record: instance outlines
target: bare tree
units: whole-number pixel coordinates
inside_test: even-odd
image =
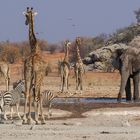
[[[134,11],[135,15],[136,15],[137,23],[140,23],[140,7],[139,9]]]

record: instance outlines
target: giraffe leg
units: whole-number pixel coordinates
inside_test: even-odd
[[[69,87],[68,76],[66,81],[67,85],[67,93],[71,93],[69,91]]]
[[[79,93],[80,80],[79,73],[77,75],[77,93]]]
[[[27,107],[28,97],[29,96],[25,95],[25,102],[24,109],[23,122],[21,123],[26,124],[27,123],[26,112]]]
[[[39,111],[38,110],[39,106],[38,102],[34,101],[34,105],[35,113],[35,120],[36,124],[39,124],[39,119],[38,121],[39,115]]]
[[[32,121],[31,112],[31,108],[32,102],[31,101],[32,95],[29,95],[29,107],[28,116],[27,123],[30,124],[31,124],[33,120]]]
[[[31,79],[27,80],[26,78],[25,81],[25,98],[24,111],[23,120],[22,124],[27,124],[27,118],[26,114],[27,110],[27,104],[29,100],[30,87]],[[28,115],[28,114],[27,113],[27,115]]]
[[[38,104],[40,104],[36,107],[40,108],[41,122],[41,124],[45,124],[45,122],[43,114],[43,110],[42,101],[43,101],[42,96],[40,90],[41,86],[41,83],[43,79],[43,75],[44,74],[40,73],[35,72],[35,101],[37,97],[38,99]],[[39,109],[36,110],[39,111]],[[37,117],[36,119],[38,119]],[[38,115],[38,112],[37,113]]]
[[[64,91],[64,78],[63,76],[61,83],[61,93],[65,92]]]
[[[44,120],[43,110],[42,101],[42,97],[41,97],[39,102],[40,106],[40,110],[41,118],[41,124],[45,124],[45,118]]]
[[[66,90],[64,91],[68,92],[68,88],[67,77],[65,77],[65,86]]]
[[[64,72],[62,66],[61,67],[61,85],[60,92],[63,93],[64,89]]]
[[[78,93],[78,82],[79,84],[78,79],[78,75],[76,71],[76,93]]]
[[[39,99],[38,94],[38,87],[36,82],[35,82],[34,87],[35,89],[33,94],[34,98],[33,96],[34,100],[34,105],[35,117],[35,121],[38,126],[39,123],[39,119],[38,121],[39,115],[39,108],[38,97]],[[36,77],[36,72],[35,74],[35,79]],[[36,79],[34,80],[36,81]]]
[[[83,92],[83,82],[82,75],[80,75],[80,94],[84,93]]]

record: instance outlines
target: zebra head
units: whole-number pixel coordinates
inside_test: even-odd
[[[13,88],[14,90],[18,90],[20,93],[24,93],[25,91],[25,81],[23,80],[19,80],[13,83]]]

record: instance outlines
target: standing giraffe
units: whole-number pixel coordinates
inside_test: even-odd
[[[68,91],[68,86],[69,74],[70,70],[69,55],[69,48],[71,44],[72,43],[67,40],[65,43],[65,55],[63,60],[60,65],[61,80],[61,90],[60,90],[63,94],[64,90],[64,86],[65,86],[67,91]]]
[[[74,67],[75,74],[76,80],[76,94],[80,86],[80,92],[82,95],[83,87],[83,73],[85,72],[84,69],[82,60],[80,54],[79,46],[81,45],[81,41],[80,37],[77,37],[75,42],[76,44],[76,61]]]
[[[34,12],[33,13],[33,8],[29,9],[27,6],[27,11],[23,13],[25,15],[26,19],[25,25],[29,25],[29,39],[31,50],[30,54],[29,55],[26,59],[24,63],[24,70],[25,88],[25,104],[24,109],[23,124],[26,123],[31,124],[32,119],[31,116],[32,93],[32,86],[33,84],[35,89],[34,92],[34,97],[33,101],[34,101],[35,114],[35,118],[36,124],[40,123],[38,121],[39,115],[38,117],[39,111],[40,108],[41,118],[41,123],[44,124],[45,122],[43,114],[42,101],[42,95],[40,91],[41,86],[43,79],[45,71],[44,64],[45,66],[45,63],[42,58],[41,56],[41,52],[39,47],[38,44],[37,40],[35,36],[34,29],[34,16],[38,13]],[[29,109],[27,119],[26,116],[26,110],[28,101],[29,99]]]

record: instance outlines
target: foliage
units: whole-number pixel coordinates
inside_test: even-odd
[[[106,45],[122,43],[129,44],[134,38],[140,34],[140,28],[139,24],[133,24],[129,26],[121,29],[119,29],[114,33],[111,35],[110,36],[106,43]]]
[[[91,52],[99,48],[103,47],[107,39],[107,35],[103,34],[102,34],[98,36],[93,38],[81,37],[82,41],[82,42],[81,46],[79,46],[81,58],[83,59],[85,57]],[[76,57],[76,51],[75,46],[76,48],[75,43],[74,41],[72,44],[72,46],[70,54],[72,54],[70,58],[70,61],[73,62],[75,61]]]
[[[2,47],[1,45],[1,50],[2,50],[0,55],[1,59],[2,59],[9,62],[9,63],[13,63],[21,57],[21,54],[19,52],[19,48],[18,50],[17,44],[15,44],[5,43]]]

